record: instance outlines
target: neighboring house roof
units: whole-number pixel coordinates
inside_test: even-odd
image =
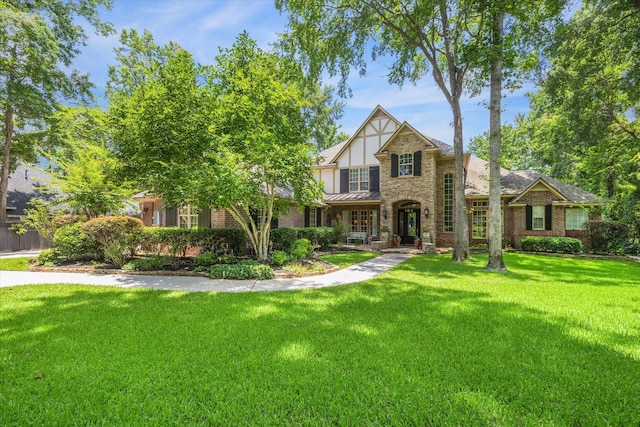
[[[25,210],[31,208],[30,201],[35,198],[42,198],[46,200],[54,199],[54,194],[44,192],[46,186],[51,180],[51,176],[42,171],[24,164],[20,164],[13,173],[9,175],[8,183],[7,204],[7,214],[12,217],[25,215]]]

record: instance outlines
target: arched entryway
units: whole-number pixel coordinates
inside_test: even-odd
[[[421,216],[420,203],[412,200],[398,202],[396,210],[396,233],[401,237],[401,244],[413,244],[415,238],[420,236],[421,227],[420,226]]]

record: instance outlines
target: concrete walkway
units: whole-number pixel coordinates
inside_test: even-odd
[[[114,286],[126,288],[150,288],[160,290],[233,292],[250,292],[294,290],[310,288],[319,288],[354,283],[370,279],[398,264],[410,258],[411,254],[390,253],[328,274],[307,277],[274,279],[261,281],[253,280],[230,280],[222,279],[216,280],[200,277],[109,274],[22,272],[0,271],[0,287],[8,287],[33,284],[56,284],[61,283],[106,286]]]

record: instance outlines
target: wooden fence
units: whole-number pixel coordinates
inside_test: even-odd
[[[28,250],[37,250],[51,247],[50,243],[41,237],[39,233],[35,230],[28,230],[24,235],[19,235],[12,231],[10,228],[12,224],[0,224],[0,252],[8,252]]]

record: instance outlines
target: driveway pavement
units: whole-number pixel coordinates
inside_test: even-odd
[[[222,279],[216,280],[200,277],[111,274],[24,272],[0,271],[0,287],[8,287],[33,284],[55,284],[62,283],[104,286],[114,286],[126,288],[149,288],[161,290],[198,291],[233,292],[250,292],[294,290],[310,288],[319,288],[354,283],[370,279],[398,264],[410,258],[411,254],[390,253],[328,274],[307,277],[274,279],[261,281],[253,280],[230,280]]]

